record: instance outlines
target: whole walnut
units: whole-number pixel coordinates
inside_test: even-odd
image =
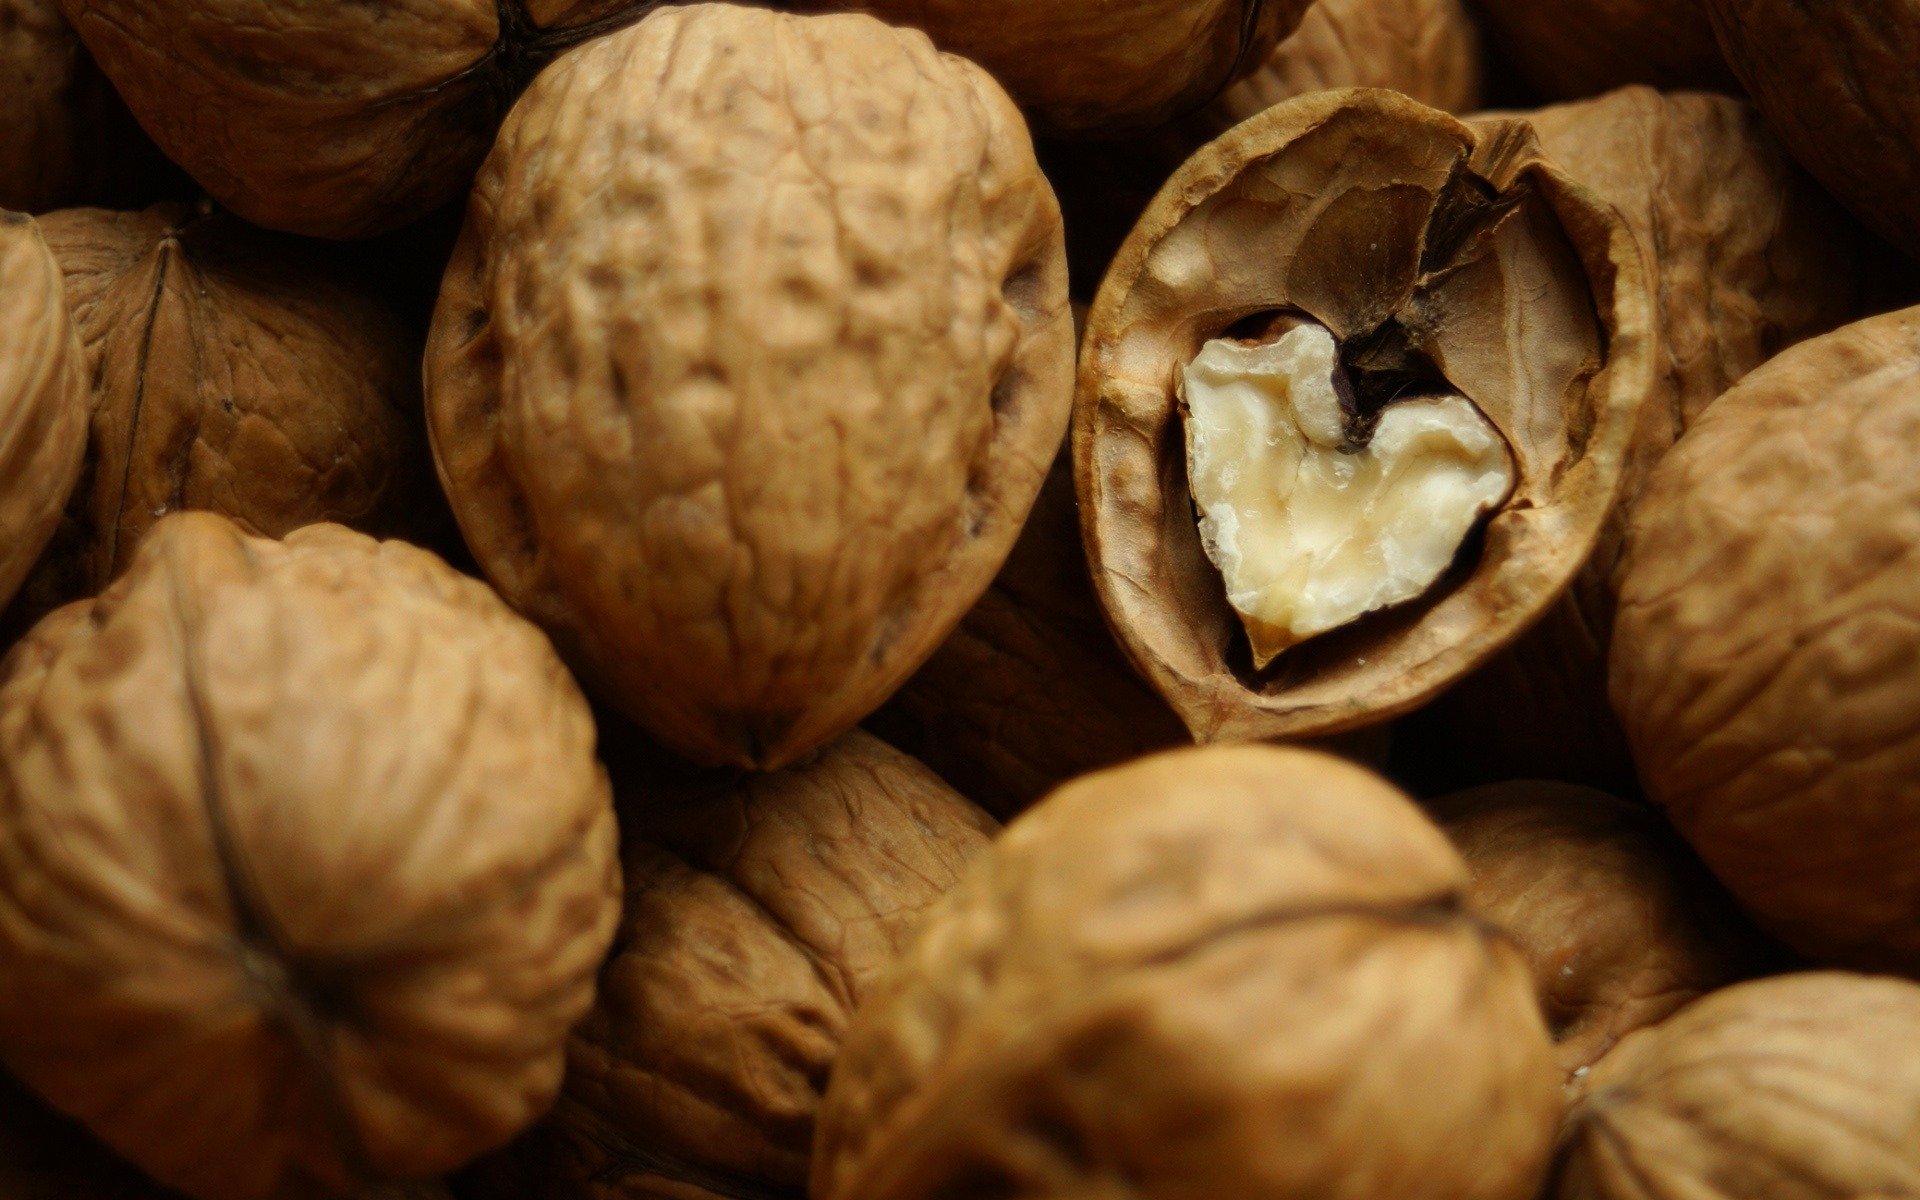
[[[7,344],[0,351],[0,608],[10,600],[57,529],[63,509],[80,475],[86,447],[89,404],[84,354],[69,314],[60,269],[31,218],[0,210],[0,327],[7,331]]]
[[[1074,136],[1114,135],[1146,129],[1203,105],[1262,63],[1274,46],[1297,28],[1315,0],[795,0],[793,8],[857,10],[926,31],[941,47],[980,63],[998,79],[1045,133]]]
[[[34,1088],[160,1182],[203,1200],[252,1200],[348,1193],[433,1177],[505,1142],[547,1108],[560,1086],[567,1032],[592,1004],[595,975],[618,921],[620,885],[613,811],[588,708],[544,638],[483,587],[424,551],[321,524],[277,542],[251,537],[220,516],[187,512],[157,524],[123,577],[98,598],[65,607],[38,625],[0,667],[0,1059]]]
[[[123,567],[159,517],[181,508],[219,512],[253,533],[276,537],[313,522],[334,521],[381,534],[430,528],[436,504],[421,431],[418,337],[386,303],[326,264],[320,248],[251,228],[229,216],[168,204],[129,214],[82,208],[50,214],[39,223],[65,274],[66,294],[90,360],[94,395],[86,468],[63,529],[22,596],[28,618],[100,589]]]
[[[700,763],[778,769],[868,716],[937,647],[999,570],[1040,487],[1069,415],[1073,345],[1058,208],[1037,167],[1019,114],[982,70],[860,14],[804,17],[712,4],[670,9],[574,51],[542,75],[511,114],[479,180],[430,335],[426,369],[429,427],[441,474],[470,547],[503,595],[547,629],[582,676],[672,750]]]
[[[1467,903],[1512,934],[1530,964],[1562,1068],[1575,1082],[1623,1036],[1664,1019],[1703,994],[1764,971],[1774,960],[1760,937],[1678,837],[1649,809],[1593,789],[1545,781],[1519,781],[1460,792],[1426,804],[1472,871]]]
[[[1593,96],[1630,83],[1648,84],[1661,89],[1702,88],[1737,92],[1739,85],[1723,60],[1708,18],[1705,0],[1472,0],[1491,33],[1524,80],[1550,99],[1567,100]]]
[[[998,826],[914,760],[856,729],[802,764],[768,775],[614,766],[626,876],[625,914],[595,1008],[570,1042],[568,1080],[555,1111],[539,1126],[463,1180],[467,1196],[505,1200],[595,1200],[662,1196],[712,1198],[799,1194],[806,1182],[816,1108],[847,1021],[875,976],[894,961],[921,914],[988,845]]]
[[[1521,953],[1464,904],[1467,870],[1441,833],[1393,788],[1359,767],[1310,751],[1262,746],[1177,750],[1073,782],[1022,816],[929,914],[903,960],[857,1010],[819,1117],[811,1193],[818,1200],[1097,1196],[1164,1197],[1532,1197],[1562,1109],[1552,1053]]]
[[[1264,111],[1199,152],[1171,179],[1123,247],[1092,309],[1083,346],[1073,443],[1088,553],[1105,612],[1129,655],[1200,740],[1322,736],[1380,723],[1421,705],[1494,655],[1555,604],[1587,558],[1618,495],[1631,439],[1651,390],[1658,342],[1652,293],[1630,227],[1607,203],[1545,159],[1523,122],[1494,122],[1475,128],[1391,92],[1364,89],[1311,94]]]
[[[1630,1036],[1596,1066],[1586,1096],[1571,1114],[1548,1194],[1560,1200],[1635,1200],[1650,1196],[1684,1196],[1710,1200],[1785,1200],[1902,1197],[1920,1193],[1920,989],[1914,982],[1834,972],[1787,975],[1732,987],[1708,996],[1662,1024]]]
[[[1920,476],[1912,469],[1911,449],[1920,442],[1920,308],[1862,321],[1784,352],[1712,404],[1655,470],[1630,527],[1610,664],[1612,696],[1647,790],[1715,873],[1766,928],[1815,961],[1920,972],[1920,725],[1920,696],[1911,683],[1920,652]]]
[[[1845,3],[1808,4],[1802,0],[1703,0],[1727,59],[1776,133],[1806,168],[1874,230],[1913,256],[1920,257],[1920,88],[1916,88],[1914,64],[1920,61],[1920,0],[1849,0]]]

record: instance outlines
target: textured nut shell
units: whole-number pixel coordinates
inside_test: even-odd
[[[616,831],[589,710],[544,638],[486,590],[423,551],[321,524],[270,543],[209,514],[179,514],[162,522],[112,589],[49,617],[9,656],[0,688],[0,1056],[37,1090],[159,1180],[207,1200],[303,1195],[436,1175],[506,1140],[550,1103],[560,1084],[566,1031],[590,1007],[595,973],[619,915]]]
[[[1169,182],[1122,250],[1091,311],[1083,349],[1074,436],[1076,478],[1096,587],[1128,654],[1201,740],[1323,735],[1378,722],[1417,706],[1487,659],[1551,606],[1589,553],[1620,487],[1622,461],[1652,381],[1654,354],[1648,286],[1631,232],[1611,208],[1539,157],[1528,130],[1514,122],[1477,131],[1388,91],[1317,93],[1265,111],[1200,152]],[[1217,572],[1205,561],[1189,500],[1173,376],[1206,340],[1248,315],[1288,308],[1302,310],[1344,339],[1395,317],[1419,340],[1452,386],[1474,401],[1512,446],[1521,477],[1509,505],[1486,524],[1483,549],[1464,580],[1298,648],[1267,673],[1255,674]],[[1453,200],[1486,192],[1518,198],[1496,225],[1462,241],[1444,234],[1473,226],[1451,220]],[[1439,208],[1435,251],[1453,241],[1462,264],[1423,276],[1428,226]]]
[[[1632,82],[1664,89],[1695,88],[1735,91],[1739,85],[1723,60],[1702,0],[1473,0],[1489,31],[1528,82],[1550,99],[1574,99],[1596,95]]]
[[[1295,30],[1314,0],[849,0],[796,0],[793,7],[859,9],[891,22],[919,27],[943,48],[980,63],[1001,82],[1044,132],[1072,136],[1122,133],[1144,129],[1203,105],[1259,64],[1280,40]]]
[[[427,361],[429,425],[441,473],[470,546],[502,593],[551,632],[575,666],[661,741],[697,762],[780,768],[867,716],[934,650],[999,569],[1038,490],[1069,415],[1073,348],[1058,211],[1014,107],[979,69],[863,15],[800,17],[711,4],[670,10],[574,51],[543,75],[512,113],[478,183],[436,316]]]
[[[1920,699],[1911,683],[1920,595],[1920,479],[1913,469],[1913,447],[1920,442],[1920,308],[1865,320],[1786,351],[1714,403],[1657,468],[1631,525],[1611,661],[1612,696],[1646,787],[1721,880],[1772,931],[1815,960],[1920,972],[1920,736]]]
[[[1176,714],[1134,673],[1108,631],[1087,572],[1068,454],[1058,458],[1006,564],[991,587],[937,652],[867,724],[889,742],[910,752],[965,794],[1001,817],[1012,816],[1071,778],[1189,740]]]
[[[1920,1191],[1920,989],[1910,982],[1835,973],[1806,973],[1743,984],[1706,997],[1664,1024],[1626,1039],[1594,1069],[1586,1101],[1571,1114],[1551,1193],[1560,1200],[1634,1200],[1655,1196],[1683,1196],[1709,1200],[1818,1200],[1908,1196]]]
[[[469,1195],[507,1200],[600,1200],[667,1195],[721,1198],[797,1193],[806,1183],[815,1112],[849,1015],[876,975],[897,957],[921,914],[989,844],[997,824],[914,760],[856,729],[806,763],[769,776],[673,777],[659,770],[631,777],[616,766],[627,880],[625,917],[593,1012],[571,1040],[567,1084],[554,1114],[501,1156],[501,1168],[477,1176]]]
[[[1723,51],[1776,133],[1808,170],[1870,226],[1911,255],[1920,257],[1920,88],[1915,87],[1914,63],[1920,62],[1920,0],[1850,0],[1846,3],[1810,4],[1803,0],[1704,0]]]
[[[71,209],[40,220],[47,240],[64,269],[67,296],[92,366],[94,392],[88,464],[64,529],[27,592],[26,603],[40,611],[105,587],[161,515],[181,509],[214,511],[233,519],[249,532],[276,538],[311,522],[334,521],[382,534],[407,530],[434,504],[418,414],[418,338],[388,306],[333,273],[311,246],[255,230],[229,217],[196,215],[173,204],[136,213]]]
[[[1765,945],[1686,847],[1651,810],[1592,789],[1543,781],[1521,781],[1456,793],[1427,805],[1469,865],[1472,876],[1467,903],[1508,931],[1528,958],[1563,1068],[1572,1077],[1589,1067],[1627,1033],[1658,1023],[1701,995],[1760,972],[1769,963]]]
[[[62,512],[79,477],[86,449],[89,402],[84,354],[68,312],[60,269],[32,220],[0,210],[0,324],[8,342],[0,353],[0,608],[11,599],[58,526]]]
[[[1458,908],[1466,870],[1443,836],[1393,789],[1362,769],[1310,751],[1242,747],[1173,752],[1072,783],[1021,818],[930,914],[904,960],[858,1010],[820,1116],[812,1194],[819,1200],[916,1200],[921,1197],[1202,1196],[1531,1196],[1561,1109],[1551,1051],[1519,952]]]

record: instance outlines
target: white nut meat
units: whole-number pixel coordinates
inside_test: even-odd
[[[1284,650],[1371,612],[1420,597],[1441,578],[1479,519],[1505,501],[1516,475],[1511,451],[1493,425],[1462,395],[1440,395],[1396,401],[1381,410],[1369,438],[1363,418],[1340,394],[1337,342],[1325,327],[1306,323],[1263,345],[1215,338],[1182,372],[1189,474],[1205,551],[1224,576],[1230,602],[1247,630],[1257,666],[1264,667]]]

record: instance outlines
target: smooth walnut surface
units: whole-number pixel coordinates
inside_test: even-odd
[[[169,204],[134,213],[71,209],[41,218],[41,229],[64,271],[67,298],[88,355],[94,395],[86,469],[61,532],[22,597],[34,616],[103,587],[130,561],[137,545],[163,514],[182,509],[208,510],[230,517],[251,533],[277,537],[309,523],[328,520],[383,534],[409,530],[437,505],[420,432],[419,337],[382,301],[325,263],[325,250],[254,229],[232,218]]]
[[[1722,57],[1702,0],[1472,0],[1494,38],[1526,81],[1550,99],[1569,100],[1592,96],[1627,84],[1640,83],[1664,89],[1701,88],[1736,92],[1739,86]]]
[[[698,762],[778,769],[868,716],[932,652],[994,578],[1038,491],[1069,416],[1073,344],[1059,216],[1016,109],[980,69],[862,15],[799,17],[719,4],[668,10],[574,52],[543,75],[515,109],[479,181],[437,311],[427,359],[429,426],[440,470],[470,547],[507,599],[547,628],[583,676],[670,748]]]
[[[11,652],[0,675],[0,1057],[34,1088],[156,1179],[202,1200],[249,1200],[356,1192],[435,1176],[503,1143],[543,1111],[560,1087],[567,1031],[591,1005],[595,975],[619,919],[615,818],[588,708],[544,638],[484,588],[423,551],[321,524],[277,542],[248,537],[223,518],[193,512],[162,521],[122,578],[99,598],[60,609]]]
[[[1427,806],[1465,859],[1472,874],[1467,901],[1513,936],[1530,963],[1562,1068],[1574,1082],[1622,1037],[1661,1020],[1708,992],[1758,973],[1770,962],[1764,943],[1683,843],[1652,810],[1590,788],[1544,781],[1521,781],[1473,789],[1429,802]]]
[[[1920,650],[1920,482],[1910,458],[1920,439],[1920,308],[1862,321],[1789,350],[1753,373],[1709,408],[1654,472],[1630,528],[1610,667],[1613,699],[1647,790],[1725,884],[1772,932],[1817,961],[1920,972],[1920,737],[1920,701],[1911,682]]]
[[[1378,723],[1423,703],[1500,650],[1556,601],[1587,557],[1617,496],[1630,439],[1651,387],[1657,343],[1649,285],[1630,229],[1611,207],[1544,159],[1525,126],[1513,121],[1474,128],[1385,90],[1316,93],[1267,110],[1201,151],[1174,176],[1122,249],[1093,306],[1083,346],[1074,436],[1077,481],[1095,584],[1128,654],[1201,740],[1324,735]],[[1463,394],[1508,442],[1519,475],[1511,495],[1452,574],[1420,599],[1321,636],[1257,671],[1219,575],[1205,558],[1192,510],[1175,377],[1207,341],[1269,314],[1305,316],[1333,332],[1349,375],[1370,371],[1378,394]]]
[[[896,959],[920,916],[987,847],[998,825],[913,759],[855,730],[804,763],[770,775],[706,774],[615,764],[626,877],[625,914],[594,1010],[570,1041],[568,1083],[553,1114],[503,1154],[472,1171],[467,1196],[504,1200],[631,1200],[663,1196],[715,1199],[803,1195],[816,1111],[850,1014],[879,973]]]
[[[32,219],[0,210],[0,329],[7,330],[7,344],[0,351],[0,608],[14,595],[58,526],[64,508],[80,474],[86,450],[89,397],[84,355],[67,307],[60,269]]]
[[[1872,228],[1911,255],[1920,256],[1920,88],[1915,87],[1915,64],[1920,61],[1920,0],[1850,0],[1846,3],[1810,3],[1805,0],[1704,0],[1724,53],[1776,133],[1806,168]]]
[[[1588,1094],[1570,1115],[1549,1193],[1558,1200],[1633,1200],[1676,1195],[1711,1200],[1847,1200],[1902,1197],[1920,1193],[1920,986],[1900,980],[1834,973],[1803,973],[1744,984],[1708,996],[1665,1023],[1627,1038],[1594,1069]]]
[[[1026,813],[928,916],[905,958],[856,1013],[820,1115],[811,1195],[818,1200],[1083,1197],[1528,1197],[1536,1186],[1561,1111],[1558,1075],[1523,957],[1463,903],[1467,870],[1444,836],[1393,788],[1359,767],[1307,750],[1241,747],[1178,751],[1080,779]]]

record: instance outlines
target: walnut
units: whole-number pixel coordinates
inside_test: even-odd
[[[58,526],[63,509],[79,477],[85,453],[89,407],[84,355],[67,307],[60,269],[31,218],[0,210],[0,328],[7,330],[8,343],[0,356],[0,608],[13,596]]]
[[[365,1193],[383,1182],[428,1179],[506,1141],[545,1109],[560,1086],[567,1029],[586,1012],[619,912],[618,837],[589,709],[543,637],[482,586],[414,547],[317,524],[277,542],[250,537],[215,514],[185,513],[160,521],[112,588],[49,616],[10,655],[0,676],[0,1058],[30,1085],[160,1182],[205,1200]]]
[[[781,768],[865,718],[922,663],[993,579],[1036,495],[1069,416],[1073,343],[1058,211],[1015,108],[980,69],[863,15],[800,17],[717,4],[667,10],[573,52],[543,75],[514,110],[480,178],[429,338],[428,419],[441,473],[470,546],[506,598],[549,630],[579,672],[669,748],[704,764]]]
[[[1362,769],[1311,751],[1262,746],[1175,751],[1073,782],[1024,815],[929,914],[903,960],[857,1010],[819,1117],[811,1194],[819,1200],[1126,1195],[1138,1197],[1336,1196],[1531,1197],[1562,1110],[1551,1048],[1520,952],[1461,904],[1467,870],[1440,832],[1394,789]]]
[[[1571,1114],[1549,1194],[1561,1200],[1685,1196],[1711,1200],[1798,1200],[1809,1197],[1901,1197],[1920,1191],[1920,1055],[1920,987],[1910,982],[1837,973],[1793,974],[1728,988],[1694,1004],[1664,1024],[1630,1036],[1595,1068],[1587,1097]]]
[[[615,767],[627,885],[624,918],[595,1009],[571,1040],[567,1084],[554,1114],[506,1152],[472,1171],[469,1197],[523,1200],[673,1196],[712,1198],[797,1194],[806,1182],[815,1110],[849,1015],[876,975],[896,958],[920,915],[988,845],[997,825],[914,760],[855,730],[804,764],[764,776]]]
[[[1526,81],[1548,98],[1566,100],[1592,96],[1631,83],[1649,84],[1662,89],[1701,88],[1736,92],[1739,86],[1720,54],[1703,0],[1559,0],[1551,4],[1536,0],[1474,0],[1493,37]]]
[[[378,533],[411,532],[429,525],[437,504],[420,428],[419,339],[386,304],[327,267],[317,248],[255,230],[230,217],[168,204],[134,214],[72,209],[41,218],[41,229],[64,270],[67,296],[91,362],[94,396],[86,469],[64,528],[22,596],[28,619],[106,586],[161,515],[184,508],[220,512],[252,533],[275,537],[315,521],[336,521]]]
[[[1314,94],[1265,111],[1200,152],[1169,183],[1122,250],[1092,309],[1083,350],[1075,436],[1076,471],[1095,583],[1126,650],[1201,740],[1324,735],[1377,723],[1419,705],[1500,650],[1554,603],[1586,558],[1618,493],[1625,452],[1651,385],[1656,343],[1650,292],[1630,230],[1613,210],[1546,161],[1517,121],[1474,129],[1390,92],[1357,90]],[[1256,355],[1303,335],[1338,354],[1285,368],[1252,360],[1225,385],[1277,421],[1288,404],[1326,426],[1308,439],[1329,488],[1352,467],[1358,495],[1308,508],[1231,496],[1224,517],[1212,483],[1224,470],[1199,444],[1216,425],[1195,402],[1194,371],[1236,342]],[[1366,553],[1338,562],[1301,551],[1307,537],[1327,548],[1360,538]],[[1225,471],[1286,471],[1250,453]],[[1288,515],[1319,523],[1287,532]]]
[[[1853,0],[1840,4],[1809,4],[1796,0],[1703,0],[1727,59],[1781,140],[1808,170],[1879,234],[1914,256],[1920,256],[1920,93],[1913,87],[1913,64],[1920,59],[1920,0]]]
[[[1142,130],[1203,105],[1263,61],[1276,44],[1298,27],[1312,0],[854,0],[791,0],[792,8],[853,9],[926,31],[940,46],[979,63],[999,79],[1045,133],[1076,136],[1109,135]]]
[[[1623,1036],[1664,1019],[1701,995],[1772,966],[1768,948],[1686,847],[1651,810],[1590,788],[1542,781],[1521,781],[1464,791],[1427,803],[1472,871],[1467,903],[1511,933],[1529,961],[1563,1070],[1575,1082]]]
[[[1920,767],[1920,696],[1912,686],[1913,622],[1920,618],[1920,483],[1910,465],[1910,449],[1920,438],[1920,308],[1858,322],[1781,354],[1713,403],[1655,470],[1630,528],[1610,666],[1613,698],[1646,787],[1716,874],[1765,927],[1816,961],[1913,971],[1920,967],[1920,797],[1911,784]]]

